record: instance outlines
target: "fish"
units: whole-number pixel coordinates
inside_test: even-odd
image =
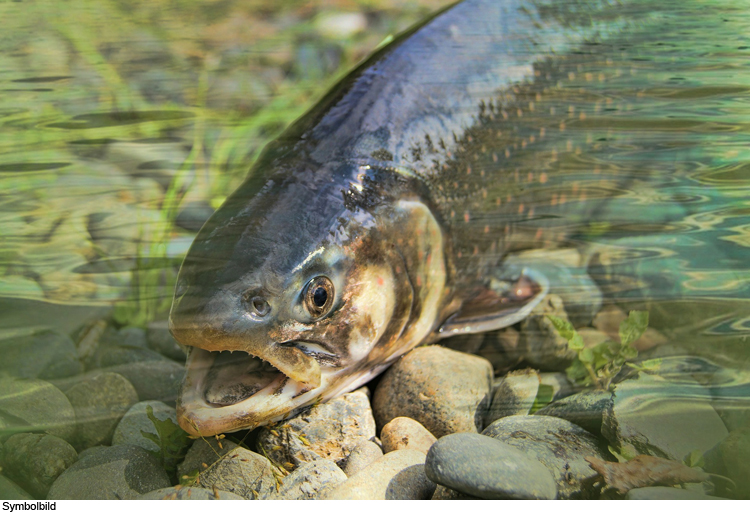
[[[177,408],[179,425],[191,434],[204,436],[249,429],[286,419],[305,408],[363,385],[417,346],[453,336],[499,329],[522,321],[556,285],[550,283],[550,262],[513,257],[524,251],[576,247],[572,234],[606,212],[610,198],[623,192],[617,168],[570,177],[572,163],[598,148],[581,125],[588,102],[575,83],[592,75],[592,82],[603,85],[614,78],[607,63],[582,74],[580,48],[603,42],[625,28],[620,6],[606,2],[553,2],[529,0],[467,0],[444,8],[378,50],[340,81],[310,110],[267,145],[241,185],[211,217],[196,236],[179,271],[169,323],[172,336],[189,351]],[[584,294],[590,284],[582,273],[577,280]],[[635,173],[649,162],[629,166]]]

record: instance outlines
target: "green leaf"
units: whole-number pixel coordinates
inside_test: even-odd
[[[703,468],[705,461],[702,453],[699,449],[695,449],[697,450],[692,451],[686,455],[683,461],[688,467],[698,467]]]
[[[649,315],[647,311],[631,311],[627,319],[620,324],[619,333],[622,346],[626,346],[636,341],[645,331],[648,325]]]
[[[628,345],[623,347],[620,351],[620,357],[626,360],[630,360],[635,359],[638,355],[638,350],[631,346],[632,345]]]
[[[579,384],[583,382],[588,379],[588,372],[583,364],[580,360],[575,358],[572,363],[566,370],[566,374],[570,380],[574,383]],[[590,384],[593,379],[588,383]]]
[[[156,444],[158,448],[158,455],[165,470],[172,475],[176,469],[177,465],[184,457],[190,442],[188,438],[187,433],[180,428],[170,419],[160,420],[153,414],[153,409],[150,405],[146,407],[146,412],[149,419],[153,424],[158,434],[156,434],[146,431],[140,431],[142,436],[150,440]]]
[[[582,350],[585,346],[583,339],[578,333],[574,331],[572,338],[569,339],[568,343],[568,347],[573,350]]]
[[[593,350],[589,348],[585,348],[578,351],[578,358],[581,362],[590,364],[594,362],[595,356]]]
[[[547,405],[552,402],[554,394],[554,389],[552,386],[544,384],[540,384],[538,390],[536,397],[529,414],[533,414]]]
[[[573,339],[576,334],[575,330],[571,323],[568,321],[559,317],[551,315],[547,315],[547,317],[561,336],[565,339],[569,340]]]

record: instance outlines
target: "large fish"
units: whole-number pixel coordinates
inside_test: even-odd
[[[566,123],[585,121],[583,111],[570,108],[591,103],[572,81],[586,79],[604,84],[607,65],[582,73],[579,47],[600,43],[622,28],[618,9],[605,2],[567,2],[523,0],[467,0],[442,11],[378,51],[332,89],[322,101],[267,146],[245,182],[206,223],[191,246],[180,271],[169,324],[175,339],[188,348],[187,372],[177,406],[182,428],[199,436],[248,429],[286,418],[301,408],[349,391],[371,379],[415,346],[448,336],[502,328],[523,319],[549,290],[545,264],[511,258],[519,250],[571,245],[570,231],[600,211],[614,191],[608,179],[618,168],[569,175],[576,158],[596,148],[584,129],[566,130]]]

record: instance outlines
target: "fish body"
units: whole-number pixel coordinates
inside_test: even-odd
[[[415,346],[447,336],[501,328],[523,319],[549,290],[545,276],[528,263],[511,262],[509,256],[520,250],[571,245],[568,234],[579,220],[596,214],[612,193],[606,182],[598,187],[581,185],[582,178],[565,178],[548,169],[565,156],[570,136],[583,143],[583,133],[565,134],[566,84],[577,70],[569,52],[585,42],[618,30],[622,23],[606,2],[586,2],[593,13],[577,25],[566,22],[566,3],[507,0],[467,0],[443,10],[378,51],[331,90],[322,101],[267,146],[245,181],[199,232],[180,270],[169,322],[176,340],[190,349],[178,407],[179,424],[192,434],[207,435],[252,428],[285,418],[304,407],[349,391],[371,379]]]

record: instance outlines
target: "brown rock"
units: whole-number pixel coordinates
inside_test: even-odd
[[[383,449],[385,453],[401,449],[414,449],[423,453],[426,455],[433,443],[437,440],[435,436],[426,429],[422,424],[408,417],[397,417],[385,425],[382,430],[380,437],[383,445]]]
[[[417,421],[438,438],[447,434],[458,432],[476,432],[482,426],[482,419],[489,404],[492,376],[492,366],[485,359],[433,345],[417,348],[404,356],[387,371],[376,388],[373,400],[373,410],[377,424],[381,427],[397,417],[406,416]]]

